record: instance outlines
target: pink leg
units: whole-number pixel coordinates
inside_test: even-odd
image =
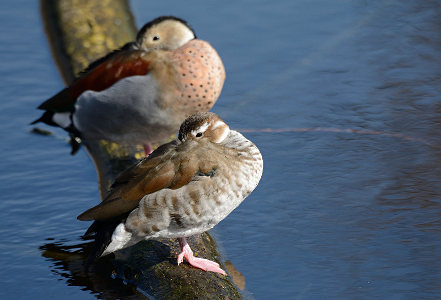
[[[143,144],[144,151],[147,158],[153,151],[153,149],[151,145],[149,144]]]
[[[178,256],[178,260],[177,261],[178,265],[183,262],[184,257],[188,263],[193,266],[197,268],[201,269],[205,271],[209,271],[219,273],[223,275],[226,275],[225,271],[221,269],[217,263],[209,260],[201,258],[197,258],[193,256],[193,252],[187,242],[185,238],[185,237],[181,238],[178,238],[179,243],[181,248],[181,252]]]

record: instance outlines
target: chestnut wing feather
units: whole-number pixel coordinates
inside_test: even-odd
[[[111,193],[98,205],[82,213],[77,218],[84,221],[91,220],[104,220],[119,216],[134,209],[142,198],[146,195],[150,194],[165,188],[172,189],[177,189],[187,184],[199,170],[199,163],[190,163],[195,156],[189,157],[180,151],[176,151],[176,142],[172,142],[159,148],[152,153],[151,157],[141,160],[139,163],[125,171],[117,178],[112,186]]]
[[[41,104],[37,109],[48,110],[55,112],[62,112],[73,111],[76,100],[85,90],[101,91],[109,87],[121,79],[126,77],[138,75],[144,75],[148,73],[149,69],[149,61],[147,58],[146,52],[130,47],[126,46],[93,63],[75,80],[71,86],[64,89],[52,97]]]

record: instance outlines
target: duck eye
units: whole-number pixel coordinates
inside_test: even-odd
[[[160,37],[156,35],[157,36],[155,36],[151,39],[154,41],[156,41],[160,39]]]
[[[202,136],[202,132],[198,132],[196,135],[196,137],[201,137]]]

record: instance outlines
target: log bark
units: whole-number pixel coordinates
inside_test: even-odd
[[[71,83],[77,75],[93,61],[118,48],[135,38],[137,30],[127,0],[102,0],[98,1],[82,0],[41,0],[42,16],[52,53],[66,84]],[[242,298],[240,292],[233,283],[230,276],[224,277],[210,272],[206,272],[184,265],[176,266],[176,260],[179,247],[176,240],[161,239],[143,242],[116,254],[115,259],[110,260],[114,266],[114,274],[127,282],[134,284],[147,297],[151,296],[156,299],[235,299]],[[96,168],[101,196],[103,198],[116,175],[142,157],[142,147],[125,147],[105,141],[86,142],[85,147]],[[189,239],[189,243],[196,254],[209,259],[218,260],[218,253],[215,240],[207,233]]]

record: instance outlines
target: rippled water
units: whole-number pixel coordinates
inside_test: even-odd
[[[264,155],[265,169],[261,184],[249,198],[213,231],[223,253],[246,278],[246,296],[257,299],[419,299],[438,298],[441,293],[441,145],[440,141],[441,87],[441,5],[436,1],[323,1],[254,1],[194,2],[164,1],[154,3],[137,0],[130,3],[139,25],[159,15],[173,14],[188,20],[202,39],[210,40],[222,57],[228,74],[223,94],[214,108],[233,128],[252,129],[246,135],[258,145]],[[30,134],[28,123],[39,116],[35,106],[64,86],[51,57],[43,31],[37,2],[21,0],[12,3],[0,2],[0,149],[2,153],[0,180],[0,298],[35,299],[82,299],[104,297],[109,290],[120,296],[134,294],[116,280],[102,278],[94,281],[94,285],[76,272],[74,257],[62,263],[44,257],[44,251],[57,247],[72,252],[82,247],[80,237],[88,225],[75,220],[76,215],[99,200],[94,167],[83,150],[71,157],[62,131],[55,131],[53,137]],[[262,128],[285,129],[280,132],[259,132]]]

